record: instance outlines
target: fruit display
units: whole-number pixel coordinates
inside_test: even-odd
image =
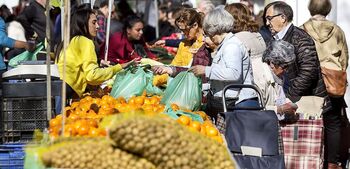
[[[147,114],[155,114],[163,112],[165,107],[164,105],[160,104],[161,97],[156,95],[149,97],[148,98],[145,93],[141,96],[133,96],[127,102],[122,96],[116,99],[109,95],[105,95],[100,98],[94,98],[90,96],[86,96],[77,102],[73,102],[70,106],[65,107],[64,113],[66,117],[65,122],[64,130],[62,129],[62,125],[63,115],[61,114],[57,116],[49,121],[49,130],[50,136],[54,138],[63,133],[63,136],[67,137],[72,136],[105,136],[106,134],[105,129],[101,128],[99,124],[100,119],[106,116],[119,113],[124,113],[137,111],[146,113]]]
[[[42,160],[45,166],[46,167],[59,168],[94,169],[155,169],[156,167],[150,162],[145,159],[129,153],[114,147],[112,143],[108,140],[104,139],[90,139],[92,138],[85,139],[77,138],[58,142],[52,145],[47,152],[42,155]]]
[[[176,168],[183,169],[230,169],[235,167],[226,148],[221,144],[198,133],[190,131],[170,118],[159,116],[132,115],[120,114],[109,128],[109,136],[115,143],[117,147],[125,151],[138,155],[154,164],[157,168],[166,169],[172,169]]]

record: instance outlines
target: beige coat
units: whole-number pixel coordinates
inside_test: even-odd
[[[307,22],[303,24],[301,28],[305,30],[313,39],[315,41],[318,57],[320,61],[321,66],[331,69],[337,70],[341,70],[346,71],[348,64],[349,55],[348,54],[348,49],[344,33],[340,27],[334,23],[325,19],[320,18],[316,19],[317,18],[310,18]]]

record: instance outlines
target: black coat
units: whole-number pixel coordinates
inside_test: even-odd
[[[320,63],[317,55],[316,48],[314,42],[310,36],[303,30],[293,25],[291,25],[283,39],[285,41],[289,42],[294,46],[295,50],[296,59],[294,64],[288,67],[287,74],[289,80],[288,89],[286,96],[294,102],[300,99],[301,96],[315,96],[324,97],[326,100],[326,106],[324,110],[328,111],[331,107],[325,85],[321,74]]]

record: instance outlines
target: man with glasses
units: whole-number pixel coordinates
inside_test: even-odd
[[[276,40],[280,39],[286,41],[290,43],[294,46],[296,58],[294,64],[291,66],[289,66],[285,75],[284,79],[283,88],[287,96],[293,103],[299,100],[301,96],[313,96],[326,97],[327,95],[325,86],[323,80],[321,76],[320,68],[320,64],[318,59],[316,50],[315,45],[311,37],[303,30],[297,27],[292,24],[293,15],[293,11],[291,7],[284,2],[280,1],[276,1],[269,4],[265,7],[266,11],[264,18],[266,19],[266,25],[271,32],[272,38]],[[327,107],[323,110],[328,111],[328,103]],[[290,107],[291,111],[293,108],[291,105]]]

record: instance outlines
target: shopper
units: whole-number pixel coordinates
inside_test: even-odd
[[[349,57],[347,44],[343,30],[336,24],[326,19],[326,17],[330,12],[332,7],[330,0],[311,0],[309,4],[308,8],[312,17],[307,22],[302,25],[302,27],[312,38],[315,41],[318,57],[320,61],[321,69],[331,70],[333,75],[340,74],[346,77],[346,73]],[[332,110],[325,113],[323,115],[325,130],[325,158],[328,169],[340,169],[339,163],[340,161],[340,144],[341,136],[340,132],[341,122],[341,112],[345,110],[346,105],[343,94],[336,96],[329,95],[332,106]],[[328,79],[332,82],[339,81],[344,87],[343,91],[345,94],[346,84],[346,79],[338,78],[336,79]],[[323,78],[328,80],[327,76]]]
[[[195,10],[188,8],[184,8],[180,13],[178,17],[175,22],[178,28],[184,33],[185,39],[181,42],[177,51],[176,55],[169,66],[154,66],[153,71],[158,74],[168,74],[171,76],[176,76],[180,72],[190,67],[195,65],[199,65],[208,66],[211,61],[210,53],[209,49],[205,47],[204,40],[205,40],[204,36],[204,32],[202,28],[202,15]],[[163,84],[164,82],[158,82]]]
[[[232,83],[239,84],[253,84],[252,70],[248,52],[241,41],[231,32],[234,25],[234,20],[232,15],[225,10],[220,8],[217,8],[208,13],[204,18],[203,27],[204,31],[217,46],[217,51],[213,59],[211,66],[196,65],[191,67],[190,70],[197,75],[205,75],[205,77],[209,79],[210,87],[212,94],[208,95],[207,113],[213,118],[216,119],[217,113],[223,112],[222,103],[222,91],[225,86]],[[250,107],[258,107],[258,102],[256,93],[253,90],[244,88],[238,93],[239,89],[234,89],[226,91],[226,98],[229,99],[228,104],[228,108],[232,108],[233,106]],[[238,96],[238,100],[234,101],[237,96]]]
[[[108,49],[107,60],[114,64],[119,64],[128,62],[134,59],[140,60],[139,59],[147,57],[152,59],[156,59],[156,56],[152,53],[151,53],[146,44],[143,38],[143,30],[144,26],[143,21],[138,17],[134,15],[127,17],[124,22],[124,27],[122,32],[117,32],[110,37],[109,45]],[[104,51],[104,44],[102,49],[101,47],[100,58],[103,59],[105,58]]]
[[[96,86],[109,79],[113,77],[114,74],[126,67],[134,61],[132,60],[129,62],[123,64],[119,64],[105,68],[99,68],[97,61],[97,57],[95,51],[95,47],[92,39],[96,37],[98,26],[95,12],[91,9],[87,8],[78,8],[72,16],[71,21],[71,38],[65,54],[65,58],[66,65],[65,70],[63,73],[64,60],[63,51],[61,51],[58,61],[58,67],[61,79],[65,81],[67,85],[67,98],[72,98],[76,93],[80,98],[86,90],[88,85]]]
[[[303,96],[317,96],[325,98],[327,95],[326,89],[321,75],[320,66],[316,50],[315,45],[311,37],[303,30],[297,27],[292,24],[293,15],[293,11],[291,7],[284,2],[280,1],[276,1],[268,5],[265,16],[266,20],[266,24],[269,28],[275,40],[281,39],[290,43],[294,46],[296,58],[293,66],[288,67],[288,69],[285,75],[285,79],[283,84],[283,88],[285,92],[287,97],[293,102],[297,101]],[[331,106],[327,97],[326,100],[326,105],[324,108],[324,112],[327,112]],[[288,107],[291,109],[293,107]]]

